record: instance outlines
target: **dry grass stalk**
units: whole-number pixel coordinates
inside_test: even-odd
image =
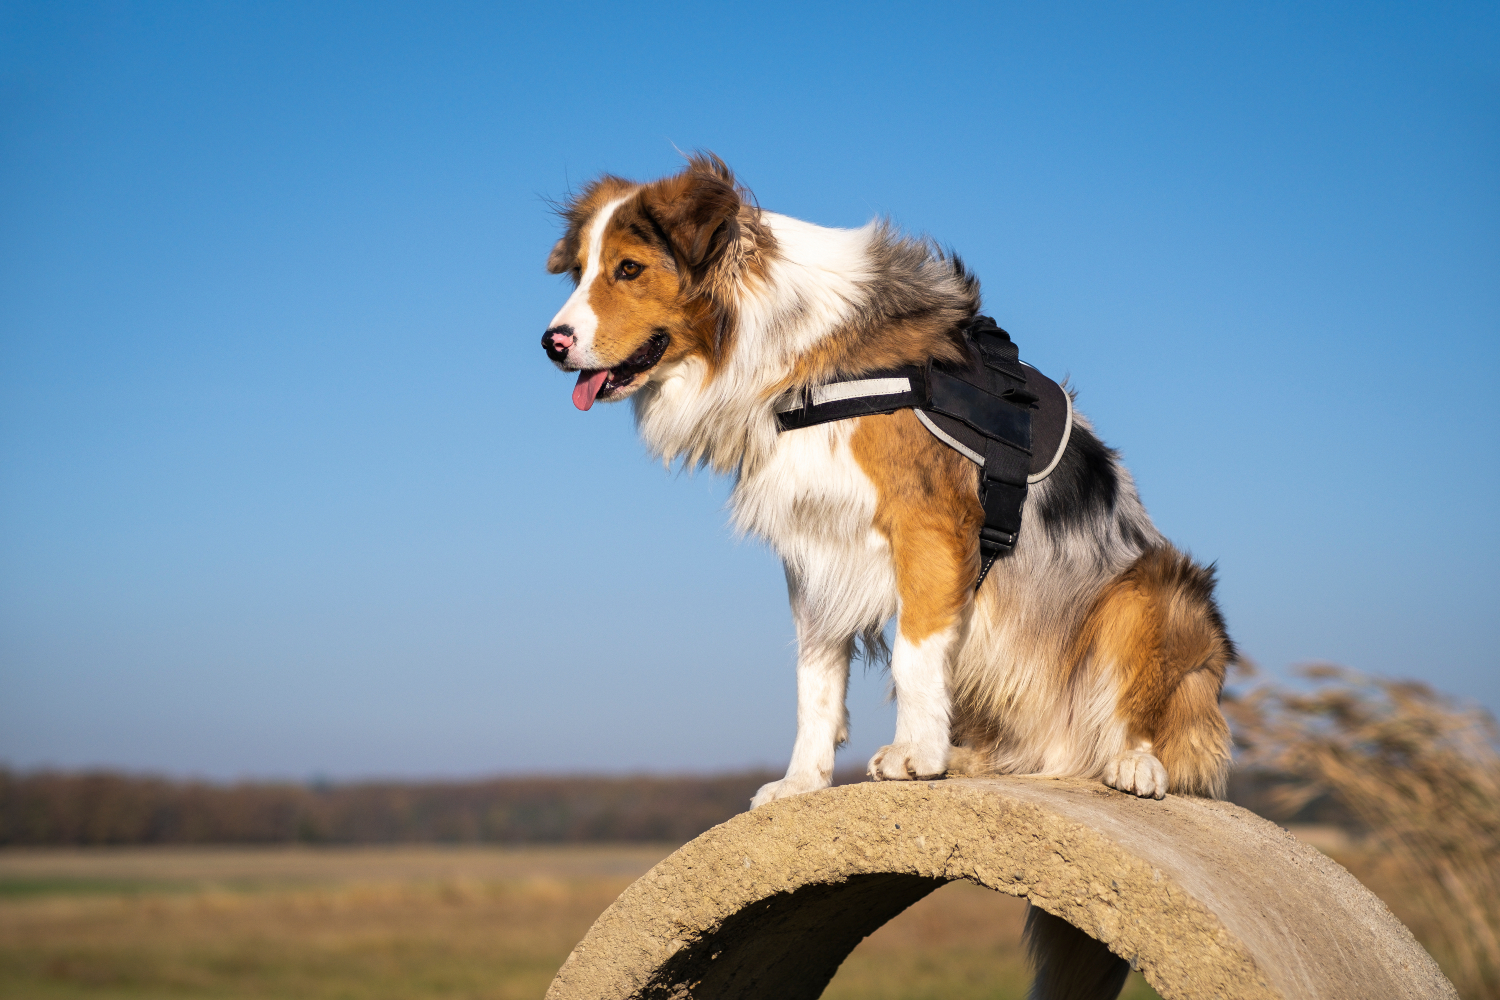
[[[1306,693],[1266,684],[1225,702],[1241,750],[1240,765],[1273,775],[1279,804],[1290,812],[1323,795],[1332,796],[1359,823],[1366,844],[1382,857],[1382,877],[1394,879],[1400,892],[1402,916],[1428,943],[1464,998],[1500,999],[1500,757],[1495,720],[1482,710],[1460,707],[1421,683],[1374,678],[1348,669],[1319,665],[1300,672],[1315,685]]]

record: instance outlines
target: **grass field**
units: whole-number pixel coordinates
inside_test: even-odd
[[[173,1000],[263,998],[294,1000],[423,1000],[427,998],[540,999],[560,963],[599,913],[633,880],[670,851],[669,846],[585,846],[560,848],[394,848],[0,850],[0,998],[7,1000]],[[952,1000],[1020,998],[1028,985],[1019,945],[1022,903],[966,883],[940,889],[871,936],[846,961],[825,995],[832,1000]],[[1124,995],[1134,1000],[1156,996],[1135,973]]]

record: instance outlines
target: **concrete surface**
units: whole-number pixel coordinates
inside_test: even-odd
[[[1275,825],[1229,803],[1175,796],[1147,801],[1080,779],[1003,778],[855,784],[782,800],[719,825],[673,853],[625,891],[599,918],[556,975],[546,1000],[614,1000],[618,998],[816,998],[860,939],[948,880],[965,879],[1030,901],[1094,936],[1138,968],[1165,1000],[1212,998],[1456,998],[1453,988],[1403,925],[1343,868]]]

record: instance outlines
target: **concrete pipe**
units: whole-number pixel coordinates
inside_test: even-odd
[[[550,984],[547,1000],[817,998],[853,947],[878,927],[939,886],[960,878],[1019,897],[1083,930],[1140,970],[1165,1000],[1209,998],[1456,998],[1456,993],[1429,956],[1382,902],[1337,864],[1273,824],[1229,803],[1177,796],[1145,801],[1081,779],[1002,778],[854,784],[782,800],[719,825],[678,850],[627,889],[598,919]]]

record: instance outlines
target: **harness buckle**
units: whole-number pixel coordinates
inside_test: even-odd
[[[1018,537],[1017,533],[989,526],[985,526],[980,529],[979,535],[981,540],[1008,550],[1013,548]]]

